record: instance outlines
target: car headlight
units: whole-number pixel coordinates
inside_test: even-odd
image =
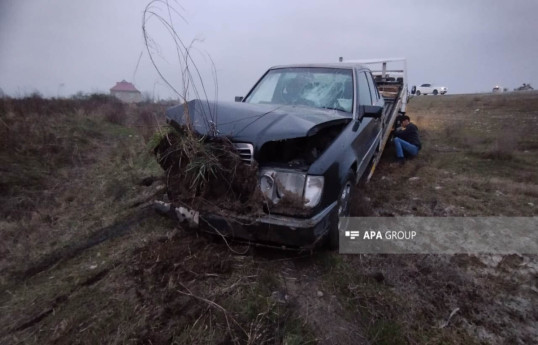
[[[324,184],[324,176],[307,176],[306,184],[305,188],[304,195],[305,206],[310,207],[314,207],[320,202]]]
[[[285,198],[289,200],[300,200],[305,207],[314,207],[320,202],[324,183],[324,178],[321,176],[309,176],[303,173],[280,171],[272,169],[262,169],[260,177],[260,188],[264,196],[276,205],[281,199]]]

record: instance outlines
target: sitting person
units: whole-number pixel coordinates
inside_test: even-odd
[[[288,82],[282,92],[283,99],[285,103],[284,104],[296,105],[300,105],[315,106],[314,102],[304,98],[304,94],[309,84],[305,78],[301,76],[298,76]]]
[[[403,115],[401,118],[401,123],[402,127],[400,127],[394,131],[394,137],[393,141],[395,146],[396,151],[397,161],[401,164],[405,164],[405,155],[412,157],[416,156],[421,148],[421,144],[420,140],[417,126],[410,122],[409,116]]]

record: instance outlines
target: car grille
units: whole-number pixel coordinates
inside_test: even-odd
[[[253,160],[253,145],[249,143],[235,143],[233,144],[239,155],[241,159],[241,160],[249,164],[251,164]]]

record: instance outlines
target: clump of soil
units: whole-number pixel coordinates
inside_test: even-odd
[[[148,287],[152,285],[163,287],[170,283],[170,279],[174,278],[175,280],[185,282],[191,282],[195,279],[205,279],[209,277],[214,277],[218,275],[231,273],[233,264],[233,258],[231,253],[218,245],[210,243],[205,239],[176,234],[168,239],[163,239],[156,241],[145,247],[135,250],[135,259],[131,266],[133,274],[141,279],[149,280],[152,282]],[[169,279],[163,279],[164,276]]]
[[[154,150],[157,160],[166,173],[167,191],[170,202],[186,205],[191,208],[215,212],[230,211],[242,214],[257,214],[262,213],[263,197],[258,186],[258,168],[255,162],[250,165],[242,161],[232,143],[226,137],[205,137],[199,136],[187,129],[171,129],[160,141]]]

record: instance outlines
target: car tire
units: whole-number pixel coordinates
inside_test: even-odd
[[[438,95],[438,90],[433,90],[433,95],[436,95],[434,96]]]
[[[418,89],[416,92],[417,97],[418,96],[422,95],[421,94],[421,93]]]
[[[351,195],[355,181],[355,174],[353,170],[350,170],[347,174],[339,194],[336,207],[331,213],[330,219],[328,239],[328,243],[329,249],[333,250],[337,250],[339,247],[340,232],[341,228],[340,217],[348,217],[350,213],[350,206]]]

